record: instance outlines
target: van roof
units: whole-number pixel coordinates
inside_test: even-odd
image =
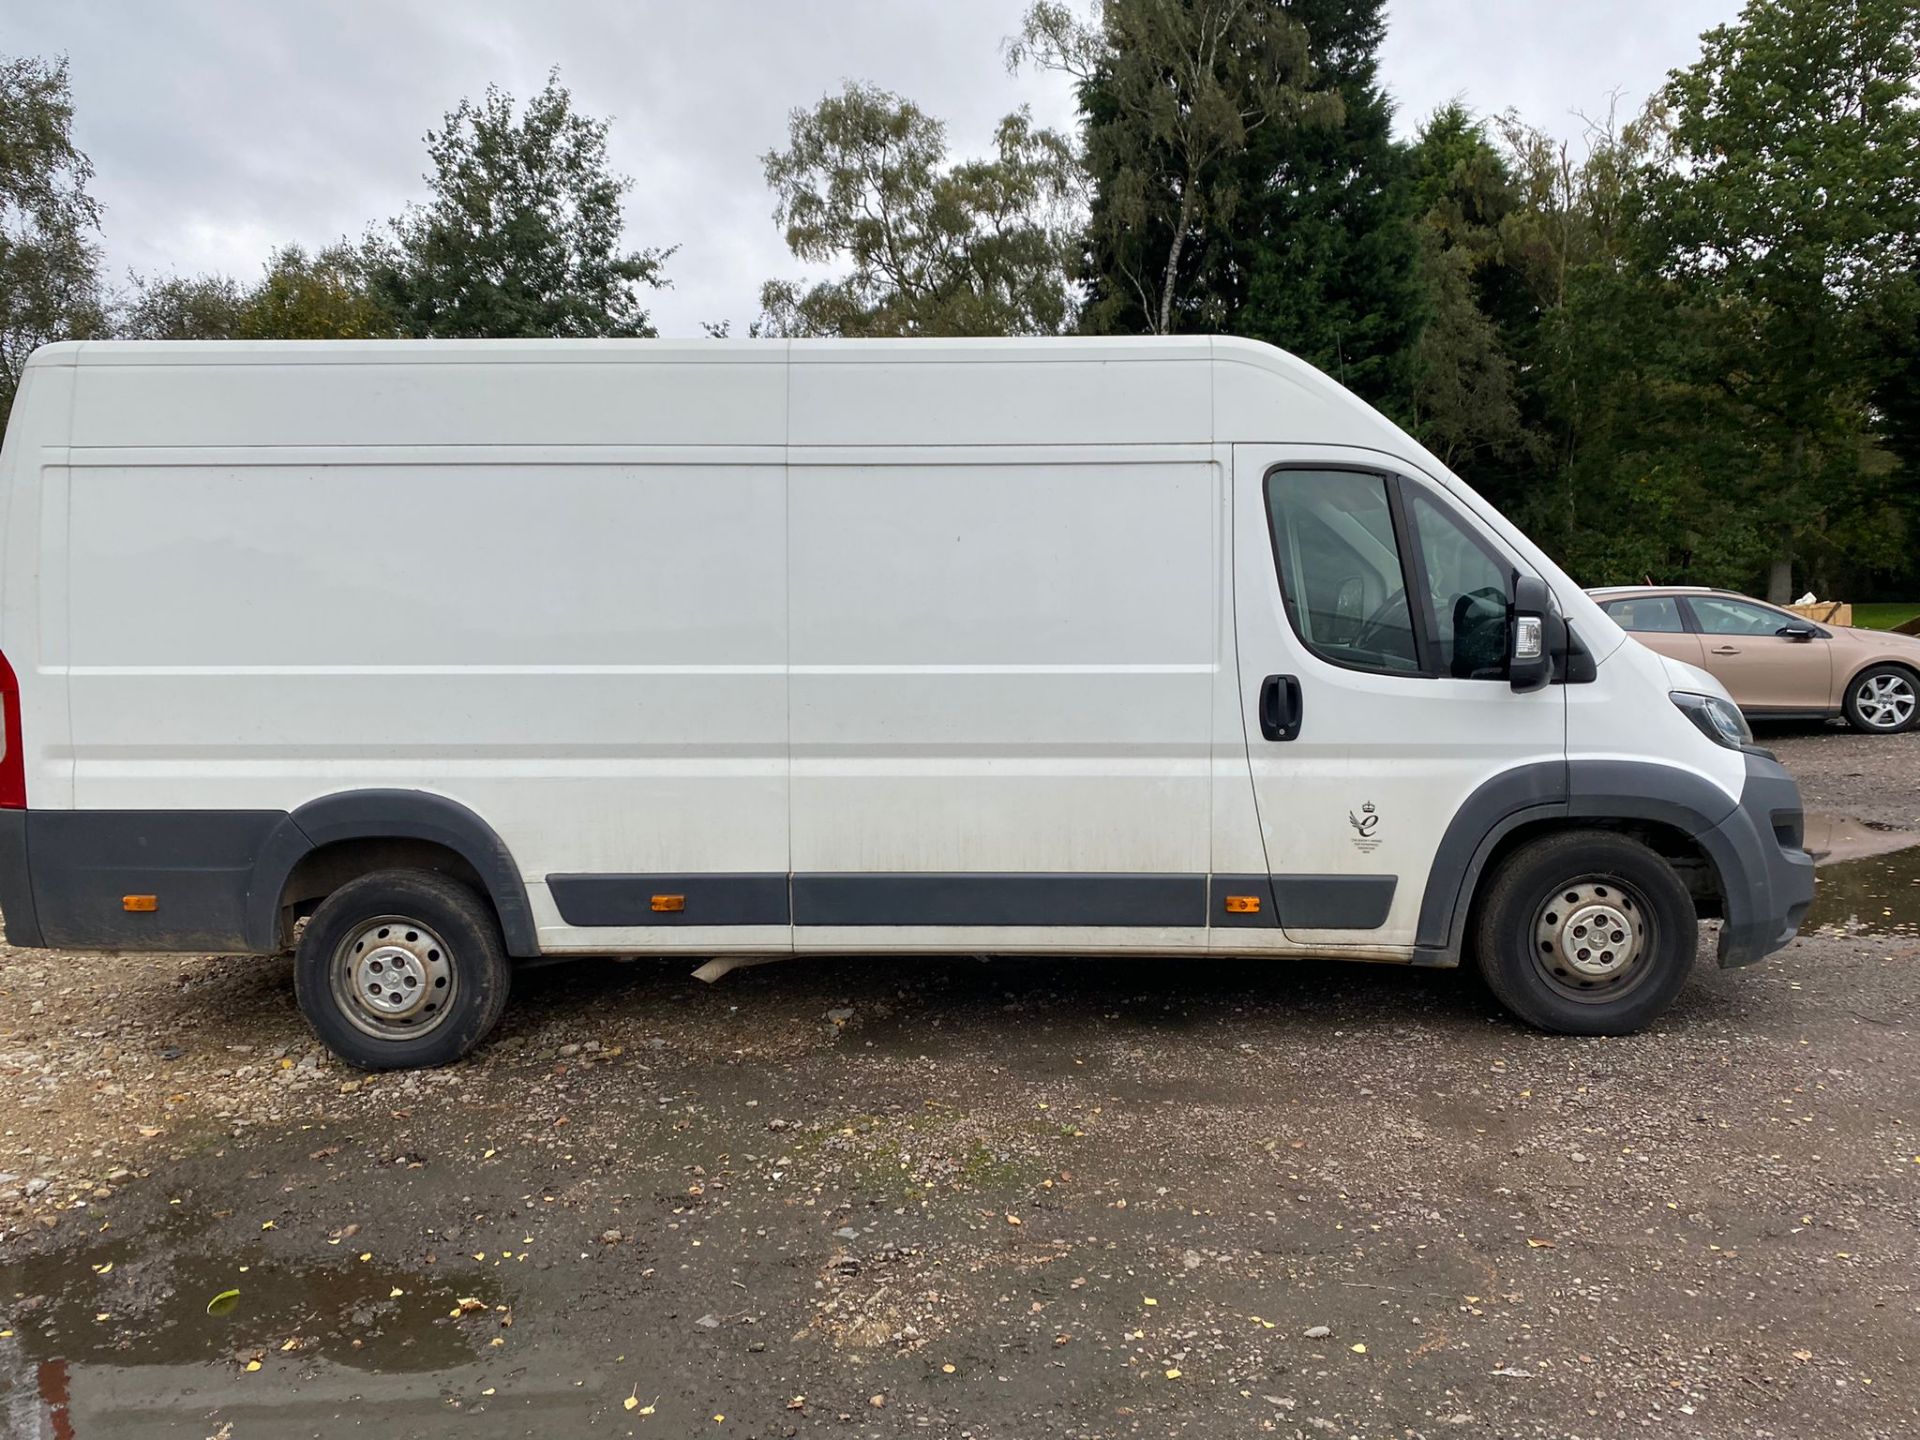
[[[64,342],[37,350],[29,365],[77,368],[72,444],[82,446],[413,444],[560,445],[1094,445],[1296,441],[1379,450],[1440,474],[1445,468],[1395,425],[1314,367],[1269,345],[1228,336],[834,340],[464,340]],[[455,375],[478,364],[491,373],[458,382]]]

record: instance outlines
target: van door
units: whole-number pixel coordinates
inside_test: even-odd
[[[797,949],[831,951],[1205,949],[1214,689],[1221,661],[1218,472],[1203,451],[1170,458],[1162,446],[1084,455],[895,449],[866,455],[795,448],[789,474],[793,909]]]
[[[1427,880],[1449,825],[1470,794],[1496,774],[1523,766],[1565,766],[1565,689],[1557,685],[1517,694],[1506,680],[1507,605],[1514,575],[1536,573],[1480,529],[1439,487],[1372,452],[1240,444],[1234,456],[1234,575],[1241,700],[1256,799],[1279,919],[1289,938],[1307,945],[1401,952],[1414,943]],[[1564,769],[1541,770],[1545,784],[1560,783]]]

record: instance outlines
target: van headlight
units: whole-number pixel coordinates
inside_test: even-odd
[[[1745,750],[1753,747],[1753,734],[1744,715],[1732,702],[1722,697],[1694,692],[1670,691],[1670,699],[1704,735],[1716,743],[1731,749]]]

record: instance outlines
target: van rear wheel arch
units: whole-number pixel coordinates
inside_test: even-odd
[[[361,790],[325,796],[300,806],[282,821],[262,847],[249,884],[247,918],[249,943],[259,951],[276,953],[288,947],[294,919],[358,876],[384,869],[407,868],[443,874],[491,902],[509,957],[528,958],[539,954],[538,939],[524,882],[506,845],[486,822],[461,803],[431,792],[410,790]]]

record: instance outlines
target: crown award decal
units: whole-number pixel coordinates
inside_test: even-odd
[[[1382,843],[1376,833],[1380,818],[1373,803],[1369,801],[1362,804],[1358,814],[1349,811],[1349,823],[1355,832],[1353,844],[1364,853],[1370,853]]]

